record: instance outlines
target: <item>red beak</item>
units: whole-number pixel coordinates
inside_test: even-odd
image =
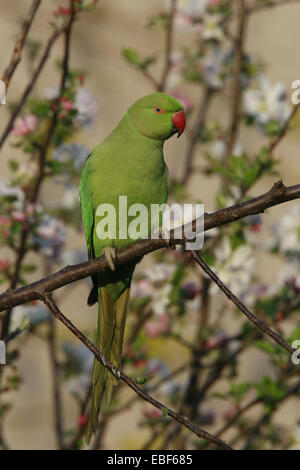
[[[179,137],[183,132],[185,128],[185,116],[183,111],[179,111],[175,113],[174,113],[172,117],[172,121],[175,128],[178,132],[177,137]]]

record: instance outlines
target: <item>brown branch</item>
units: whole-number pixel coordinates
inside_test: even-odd
[[[261,403],[264,401],[260,398],[255,398],[243,407],[238,410],[232,417],[232,418],[228,420],[226,424],[218,431],[217,435],[220,436],[229,429],[232,425],[236,424],[237,420],[245,413],[257,404]]]
[[[286,134],[292,121],[296,114],[299,108],[300,103],[296,104],[298,105],[295,105],[289,117],[281,129],[279,134],[273,139],[268,147],[268,154],[271,159],[274,150],[281,141]]]
[[[24,21],[23,22],[21,31],[14,47],[13,53],[10,62],[8,66],[5,70],[2,79],[6,86],[6,90],[8,89],[10,81],[14,73],[16,68],[21,60],[21,55],[25,42],[33,21],[36,13],[41,3],[41,0],[33,0],[32,4],[30,8]]]
[[[241,119],[240,112],[242,93],[242,87],[241,76],[243,60],[246,23],[246,15],[245,0],[239,0],[239,20],[238,35],[235,41],[235,56],[233,86],[234,94],[232,102],[231,121],[230,129],[226,152],[225,165],[228,166],[230,157],[237,138]]]
[[[215,283],[224,293],[236,306],[241,312],[245,314],[248,319],[258,328],[265,334],[272,338],[276,342],[286,350],[293,354],[294,350],[282,337],[272,330],[253,314],[240,300],[221,280],[210,268],[199,254],[193,250],[191,253],[196,262],[200,265],[203,270]]]
[[[14,123],[28,97],[32,91],[41,72],[49,56],[51,50],[56,40],[64,30],[55,30],[51,35],[49,39],[43,54],[37,67],[33,74],[32,78],[25,88],[21,97],[17,105],[14,109],[6,126],[1,136],[0,141],[0,150],[14,125]]]
[[[166,42],[165,57],[165,64],[160,84],[158,90],[160,92],[164,91],[171,65],[172,65],[171,56],[173,44],[174,22],[176,10],[176,0],[171,0],[171,8],[168,21],[167,28]]]
[[[187,152],[185,160],[185,165],[182,180],[182,184],[185,184],[189,178],[192,172],[193,163],[193,159],[198,140],[201,135],[203,128],[209,105],[210,100],[213,95],[213,89],[209,88],[205,88],[201,103],[200,104],[199,109],[194,128],[193,132],[188,145]]]
[[[229,450],[233,450],[225,442],[217,438],[211,434],[190,422],[187,418],[178,414],[143,391],[132,379],[122,372],[117,369],[111,362],[107,360],[104,356],[81,331],[76,328],[69,319],[65,317],[53,300],[50,294],[47,294],[41,299],[48,307],[55,317],[59,320],[84,344],[94,355],[97,360],[101,362],[103,366],[107,368],[113,375],[125,383],[144,400],[151,404],[155,407],[162,411],[165,416],[169,416],[180,424],[184,426],[199,437],[212,442],[224,449]]]
[[[51,317],[49,329],[48,339],[49,357],[50,355],[51,371],[52,378],[53,396],[54,415],[55,421],[54,423],[55,427],[55,433],[57,448],[60,449],[64,449],[62,415],[63,417],[62,408],[62,403],[60,390],[60,386],[58,364],[56,356],[56,343],[55,339],[56,335],[56,326],[55,321],[53,317]]]
[[[108,264],[104,256],[76,265],[68,266],[55,273],[42,279],[17,289],[9,289],[0,295],[0,312],[8,308],[12,307],[43,298],[45,293],[50,292],[96,273],[103,273],[110,269]],[[285,187],[280,180],[269,191],[258,197],[249,200],[209,214],[204,214],[204,231],[235,221],[244,217],[262,212],[268,208],[289,201],[300,198],[300,184],[295,186]],[[167,240],[150,238],[138,241],[127,247],[118,251],[116,265],[123,265],[134,259],[149,253],[168,246]],[[191,226],[196,227],[196,221],[184,226],[184,233],[190,232]],[[174,239],[175,244],[184,245],[186,240],[184,238],[178,240]],[[171,239],[174,235],[174,231],[170,231]]]
[[[41,147],[38,154],[39,168],[39,173],[32,192],[29,202],[35,203],[37,202],[41,185],[45,176],[44,171],[47,151],[57,124],[59,108],[59,104],[64,91],[66,81],[68,73],[68,67],[71,30],[75,14],[73,4],[74,0],[70,0],[71,11],[69,20],[67,26],[62,30],[56,30],[50,39],[40,63],[32,80],[25,91],[32,88],[49,55],[49,52],[55,40],[63,30],[65,33],[65,46],[63,64],[63,70],[59,94],[57,101],[57,106],[55,110],[47,133],[44,142]],[[30,231],[30,224],[22,229],[20,244],[17,251],[17,257],[14,269],[12,280],[10,284],[10,288],[13,289],[16,287],[19,277],[22,262],[27,251],[26,246],[28,235]],[[11,309],[9,309],[3,321],[2,336],[6,336],[8,332],[11,314]],[[23,99],[25,95],[24,94],[12,116],[16,116],[19,112],[24,104],[25,100]],[[12,126],[14,121],[10,120]]]
[[[54,110],[51,122],[43,144],[39,150],[38,154],[39,170],[38,176],[35,185],[31,198],[31,202],[36,202],[41,184],[44,178],[45,174],[45,163],[48,149],[50,144],[57,124],[58,118],[60,111],[60,103],[64,92],[69,70],[70,45],[72,29],[73,23],[75,19],[75,11],[74,0],[70,0],[70,14],[69,18],[68,23],[64,31],[65,35],[64,53],[63,62],[63,69],[59,91],[54,108]]]

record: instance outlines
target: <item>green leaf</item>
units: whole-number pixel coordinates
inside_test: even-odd
[[[141,60],[138,51],[135,50],[130,48],[124,48],[122,51],[122,55],[125,60],[130,63],[135,65],[139,65]]]
[[[300,340],[300,326],[296,326],[296,327],[293,331],[289,339],[289,343],[291,344],[293,342],[297,340]]]
[[[265,405],[267,410],[269,411],[276,408],[278,404],[282,399],[285,395],[285,389],[269,377],[265,376],[262,380],[260,384],[255,384],[255,389],[256,387],[258,397],[263,401]]]
[[[22,269],[21,267],[22,272],[27,273],[33,272],[36,271],[36,265],[30,264],[26,264],[28,265],[22,265]]]
[[[148,383],[148,377],[146,376],[140,376],[135,379],[136,383],[141,385],[146,383],[147,381]]]
[[[19,164],[18,162],[14,160],[10,160],[9,162],[9,166],[12,171],[14,172],[19,168]]]
[[[267,342],[259,340],[252,342],[252,344],[253,346],[271,355],[273,355],[276,351],[276,347],[273,345]]]
[[[251,387],[251,384],[247,382],[242,382],[244,383],[236,384],[231,384],[229,395],[233,396],[235,399],[235,400],[239,401],[248,391]]]

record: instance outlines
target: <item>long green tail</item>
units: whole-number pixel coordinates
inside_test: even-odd
[[[100,287],[98,293],[98,329],[96,346],[102,352],[106,359],[113,363],[119,370],[121,365],[123,340],[126,320],[127,305],[129,299],[130,287],[126,288],[117,301],[113,301],[105,287]],[[86,433],[86,440],[88,444],[92,436],[97,430],[98,426],[98,417],[100,410],[104,410],[108,408],[111,402],[113,386],[117,384],[117,379],[95,358],[93,372],[93,380],[92,401],[90,413],[90,417]]]

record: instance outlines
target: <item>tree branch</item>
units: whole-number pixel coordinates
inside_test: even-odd
[[[170,68],[172,64],[171,59],[172,48],[173,42],[174,24],[174,20],[176,11],[176,0],[171,0],[171,7],[167,29],[166,43],[165,58],[165,64],[161,80],[158,87],[158,91],[164,91]]]
[[[56,40],[60,35],[64,31],[59,29],[54,31],[51,35],[49,39],[43,54],[37,67],[33,74],[31,79],[24,90],[19,102],[12,113],[8,122],[1,136],[0,141],[0,150],[13,127],[15,121],[28,97],[33,89],[38,78],[49,56],[51,50]]]
[[[23,304],[35,300],[42,299],[45,294],[96,273],[103,273],[110,269],[105,257],[102,256],[77,265],[68,266],[55,273],[42,279],[17,289],[9,289],[0,296],[0,312],[8,308]],[[204,231],[229,223],[247,216],[259,213],[273,206],[289,201],[300,198],[300,184],[286,188],[280,180],[267,192],[260,196],[249,200],[209,214],[204,213]],[[127,247],[118,251],[117,256],[116,264],[121,265],[125,264],[134,259],[162,248],[166,248],[168,244],[167,240],[159,238],[160,239],[145,239],[138,241]],[[189,233],[191,228],[196,228],[196,219],[192,223],[184,225],[183,233]],[[174,244],[184,245],[186,238],[178,240],[174,239]],[[170,237],[173,238],[178,229],[170,232]]]
[[[109,361],[103,355],[89,340],[84,334],[73,325],[71,321],[64,316],[52,298],[51,294],[47,294],[41,299],[48,307],[55,317],[63,323],[95,356],[98,361],[105,367],[116,377],[124,382],[144,400],[151,404],[155,407],[162,411],[165,416],[169,416],[180,424],[184,426],[199,437],[207,440],[227,450],[234,450],[224,442],[211,434],[190,422],[187,418],[178,414],[146,393],[129,377],[120,371]]]
[[[238,35],[235,41],[235,55],[236,55],[234,67],[233,87],[234,93],[232,101],[231,122],[229,135],[226,152],[225,165],[229,166],[229,159],[231,155],[238,135],[241,118],[240,112],[242,93],[242,85],[241,76],[243,61],[246,24],[246,13],[245,0],[239,0],[239,18]]]
[[[203,270],[216,284],[225,294],[237,307],[241,312],[245,314],[248,319],[258,328],[265,334],[266,334],[286,350],[293,354],[294,350],[282,337],[272,330],[253,314],[240,300],[221,280],[210,268],[199,254],[193,250],[191,253],[196,262],[200,265]]]
[[[192,135],[189,141],[187,152],[185,160],[185,165],[182,178],[182,184],[185,184],[188,180],[191,174],[193,163],[194,154],[197,144],[198,140],[201,135],[208,110],[210,101],[215,91],[212,88],[206,87],[199,107],[198,113]]]
[[[33,0],[32,4],[24,21],[23,22],[21,31],[14,47],[13,53],[10,62],[8,66],[5,70],[2,79],[5,83],[7,91],[11,79],[14,73],[17,66],[21,60],[21,55],[28,33],[30,29],[36,13],[41,3],[41,0]]]

